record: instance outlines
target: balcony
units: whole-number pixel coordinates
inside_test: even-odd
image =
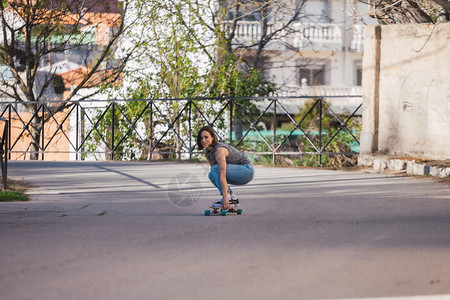
[[[342,51],[344,45],[347,44],[347,49],[351,51],[362,52],[363,48],[363,25],[354,25],[345,32],[343,27],[337,24],[327,23],[294,23],[292,27],[292,32],[287,32],[286,30],[282,30],[279,35],[282,36],[281,40],[268,45],[268,49],[279,48],[281,43],[286,47],[301,50],[332,51]],[[247,46],[257,42],[261,37],[261,23],[257,21],[241,21],[237,23],[236,34],[237,41]],[[268,35],[277,30],[278,25],[273,23],[268,25]],[[349,42],[345,43],[346,39]]]

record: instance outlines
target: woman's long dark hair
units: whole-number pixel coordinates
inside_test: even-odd
[[[211,136],[213,138],[212,145],[212,146],[216,146],[218,142],[218,139],[213,127],[209,126],[203,126],[199,131],[197,137],[197,145],[199,149],[199,150],[203,150],[203,147],[201,143],[201,135],[203,131],[207,131]]]

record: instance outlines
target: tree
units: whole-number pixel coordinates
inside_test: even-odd
[[[218,25],[207,17],[216,16],[211,1],[172,0],[162,1],[135,1],[130,8],[138,21],[132,23],[132,28],[125,37],[126,45],[137,49],[130,58],[130,62],[124,70],[124,85],[112,93],[115,97],[141,99],[168,99],[153,102],[158,116],[154,116],[151,122],[144,122],[147,143],[154,145],[155,141],[148,141],[151,132],[155,136],[162,136],[166,130],[174,130],[173,138],[161,141],[160,150],[180,151],[183,146],[177,135],[186,136],[184,116],[180,116],[189,100],[179,100],[184,98],[213,97],[225,97],[267,95],[274,91],[273,85],[262,79],[262,73],[256,70],[242,71],[240,67],[242,60],[230,52],[219,58],[217,46]],[[195,101],[195,107],[192,118],[197,120],[195,127],[212,120],[204,120],[205,116],[214,116],[220,109],[218,104]],[[142,119],[148,118],[142,112],[146,104],[131,102],[124,105],[123,111],[129,112],[128,119],[140,115]],[[145,151],[132,152],[130,148],[129,157],[149,157]],[[127,131],[126,125],[121,128],[115,128],[115,132]],[[130,135],[128,143],[133,144],[136,139]],[[103,129],[106,133],[106,123]],[[140,151],[147,147],[140,147]],[[149,128],[151,123],[154,128]],[[116,116],[117,120],[122,116]]]
[[[190,41],[189,51],[200,76],[208,74],[207,79],[209,83],[204,84],[201,94],[211,95],[209,87],[220,86],[213,83],[220,78],[224,71],[223,66],[227,64],[227,71],[231,70],[230,56],[235,63],[233,68],[244,73],[251,73],[257,70],[263,73],[264,69],[264,51],[268,44],[280,40],[286,36],[295,34],[297,30],[294,24],[302,18],[312,17],[304,14],[305,1],[277,0],[207,0],[199,1],[190,0],[147,1],[140,0],[135,12],[140,15],[135,36],[131,38],[133,44],[139,44],[141,51],[137,52],[134,61],[138,61],[137,69],[128,68],[134,76],[140,78],[148,77],[148,75],[142,75],[140,68],[144,59],[147,65],[152,65],[153,70],[146,74],[152,73],[159,68],[154,68],[154,57],[163,57],[155,54],[154,49],[162,47],[154,45],[162,42],[161,35],[165,36],[171,31],[165,29],[176,23],[178,36]],[[245,20],[253,20],[259,22],[261,30],[253,40],[244,42],[237,34]],[[171,44],[164,44],[164,48]],[[229,74],[225,74],[227,78]]]
[[[249,52],[251,58],[247,60],[247,64],[250,68],[259,69],[263,69],[263,49],[270,43],[275,42],[295,33],[296,29],[293,23],[298,23],[301,19],[306,17],[304,10],[304,6],[307,1],[265,0],[253,0],[243,1],[236,0],[232,1],[228,1],[228,19],[224,26],[225,30],[227,43],[234,52]],[[235,39],[238,28],[240,26],[239,21],[248,21],[246,20],[260,22],[260,33],[255,39],[249,42],[243,42]]]
[[[142,85],[142,81],[151,82],[159,90],[152,96],[161,97],[173,97],[171,98],[202,96],[232,96],[241,92],[233,91],[230,95],[230,88],[225,92],[216,89],[223,87],[223,80],[230,77],[233,70],[240,72],[241,56],[235,54],[231,47],[232,37],[223,38],[226,20],[221,20],[220,14],[224,12],[215,8],[215,1],[169,0],[162,3],[158,1],[139,1],[134,12],[139,15],[139,22],[134,24],[135,29],[129,39],[131,45],[137,45],[138,50],[132,58],[133,64],[128,65],[126,79],[131,92]]]
[[[73,0],[60,0],[56,1],[42,0],[3,0],[0,9],[0,24],[1,28],[0,39],[0,62],[12,75],[12,80],[5,80],[4,75],[0,89],[0,96],[23,103],[32,117],[29,130],[32,141],[30,147],[31,158],[37,160],[42,126],[50,117],[48,111],[37,112],[40,100],[55,100],[55,95],[65,91],[64,86],[70,86],[72,90],[58,97],[68,100],[75,98],[81,99],[93,96],[100,91],[99,87],[111,85],[120,82],[122,71],[129,55],[125,53],[120,58],[115,56],[114,51],[119,40],[126,29],[123,22],[128,8],[128,2],[113,0],[108,1],[92,0],[83,1]],[[62,60],[78,64],[77,68],[63,74],[61,69],[56,63]],[[65,102],[52,107],[53,112],[66,109]],[[85,91],[84,96],[80,96],[81,89]]]
[[[430,23],[445,22],[449,21],[450,2],[446,0],[400,0],[402,1],[394,0],[377,0],[370,2],[371,8],[371,17],[384,24],[422,23]]]
[[[228,0],[210,1],[192,1],[191,6],[199,22],[205,26],[209,31],[209,36],[214,36],[215,41],[214,54],[210,53],[209,56],[214,58],[219,66],[223,64],[227,61],[227,57],[232,53],[240,59],[238,61],[243,63],[240,67],[247,71],[254,69],[263,72],[264,68],[264,50],[269,43],[274,42],[296,32],[294,23],[299,21],[304,16],[304,7],[306,0],[299,1],[281,0]],[[251,41],[243,41],[239,36],[239,30],[248,25],[247,21],[258,23],[260,30]]]

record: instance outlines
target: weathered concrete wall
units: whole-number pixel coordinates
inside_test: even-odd
[[[406,155],[423,158],[450,159],[450,22],[437,25],[418,24],[379,26],[368,26],[365,31],[365,37],[363,67],[363,123],[361,135],[361,154],[379,153],[400,156]]]

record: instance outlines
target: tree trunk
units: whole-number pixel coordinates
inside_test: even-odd
[[[37,109],[36,105],[35,105],[27,107],[30,114],[30,117],[35,117],[30,121],[29,131],[31,135],[31,139],[29,147],[30,159],[31,160],[38,160],[39,158],[39,153],[41,140],[42,128],[42,117],[37,116]]]

